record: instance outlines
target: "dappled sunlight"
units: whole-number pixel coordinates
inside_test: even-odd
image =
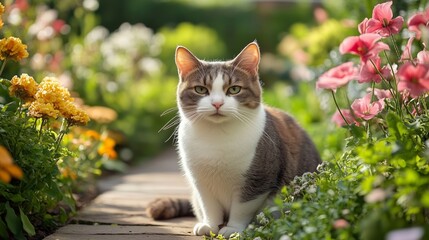
[[[386,1],[378,3],[369,0],[331,1],[218,1],[214,0],[124,1],[76,0],[48,1],[4,0],[0,9],[0,239],[43,239],[82,211],[76,219],[93,223],[100,221],[107,224],[137,224],[127,234],[123,228],[117,231],[127,236],[174,234],[185,237],[191,235],[195,218],[175,219],[164,222],[152,220],[144,213],[148,203],[160,196],[190,198],[190,192],[173,149],[178,147],[178,129],[181,119],[180,111],[193,109],[180,106],[181,91],[190,90],[189,101],[208,96],[213,89],[204,85],[218,77],[209,76],[204,67],[211,60],[219,65],[228,59],[235,59],[246,44],[257,41],[258,64],[253,72],[258,71],[264,104],[283,110],[292,116],[313,141],[323,160],[315,172],[296,177],[273,198],[273,203],[258,214],[243,233],[232,235],[232,239],[399,239],[411,236],[415,239],[426,239],[429,234],[429,111],[429,7],[425,1]],[[248,66],[241,61],[230,60],[227,64],[235,67],[231,74],[222,77],[237,85],[223,86],[227,98],[248,90],[248,86],[242,82]],[[181,59],[181,65],[192,64],[184,73],[177,70],[175,54],[177,46],[185,46],[191,53]],[[197,86],[183,82],[186,74],[205,76]],[[249,123],[252,116],[233,113],[253,131],[258,125]],[[106,225],[87,236],[115,232]],[[101,192],[105,193],[83,212],[82,208]],[[207,239],[226,239],[213,232]],[[192,115],[191,125],[201,120],[200,116]],[[296,136],[290,133],[286,140],[294,144]],[[259,176],[265,184],[273,176]],[[240,80],[230,77],[243,70]],[[215,106],[217,113],[224,103],[216,102]],[[264,136],[272,140],[266,129],[262,129]],[[202,60],[193,63],[193,54]],[[245,147],[233,142],[240,150]],[[79,227],[71,226],[71,233]],[[254,107],[261,101],[252,101]]]

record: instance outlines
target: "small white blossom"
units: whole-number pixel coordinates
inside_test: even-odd
[[[291,240],[291,238],[287,235],[283,235],[278,239],[281,240]]]
[[[382,201],[386,198],[386,193],[383,189],[379,188],[375,188],[377,189],[373,189],[370,193],[365,196],[365,201],[369,203],[381,202]]]

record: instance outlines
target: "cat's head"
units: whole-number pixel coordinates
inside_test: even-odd
[[[178,68],[179,78],[179,82],[177,92],[177,97],[180,110],[187,118],[193,121],[200,120],[210,121],[216,123],[220,123],[234,119],[242,121],[248,120],[255,110],[259,108],[261,103],[261,88],[258,75],[258,67],[260,59],[260,55],[259,48],[256,42],[252,42],[245,47],[238,56],[231,60],[211,62],[200,60],[187,49],[179,46],[176,50],[175,60]]]

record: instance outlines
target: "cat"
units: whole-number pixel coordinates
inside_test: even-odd
[[[227,61],[208,61],[200,60],[184,47],[177,47],[175,58],[179,76],[179,83],[177,89],[177,97],[180,119],[177,138],[181,167],[192,189],[192,200],[180,199],[159,199],[148,205],[148,214],[156,219],[165,219],[194,213],[198,220],[193,230],[194,235],[208,235],[212,232],[228,237],[235,232],[240,233],[246,228],[258,211],[262,209],[267,201],[296,176],[315,171],[321,159],[315,146],[306,133],[295,121],[292,117],[280,110],[264,105],[261,98],[262,90],[258,73],[260,58],[259,46],[255,41],[245,47],[234,59]]]

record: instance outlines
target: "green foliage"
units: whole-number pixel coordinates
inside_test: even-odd
[[[260,44],[264,52],[275,52],[278,41],[284,33],[288,32],[289,27],[295,22],[303,22],[310,23],[313,21],[312,14],[312,7],[309,1],[300,1],[284,3],[282,2],[273,2],[267,3],[255,1],[216,1],[217,4],[203,4],[208,1],[183,1],[179,0],[167,1],[148,0],[146,1],[131,1],[119,2],[113,1],[106,4],[101,3],[100,8],[98,12],[101,17],[101,24],[111,30],[115,29],[123,22],[137,23],[139,22],[143,23],[150,28],[158,31],[167,26],[173,28],[184,22],[196,25],[203,25],[214,30],[225,44],[228,54],[236,54],[243,48],[243,44],[248,43],[256,39]],[[230,57],[230,55],[223,56],[218,54],[215,58],[226,57]],[[162,15],[159,14],[159,9],[162,9]],[[196,31],[191,35],[198,35]]]
[[[62,187],[56,176],[60,173],[55,162],[60,158],[69,154],[67,150],[62,148],[56,150],[56,133],[49,131],[36,129],[39,124],[33,119],[26,117],[22,117],[19,112],[15,112],[16,105],[11,104],[7,106],[2,106],[0,113],[0,145],[5,146],[11,154],[17,165],[23,170],[24,177],[21,181],[14,180],[8,184],[0,183],[0,218],[5,220],[6,226],[0,223],[0,234],[4,236],[8,229],[16,239],[24,239],[24,232],[29,236],[35,235],[34,224],[41,228],[51,228],[61,221],[64,217],[60,215],[51,215],[49,212],[57,206],[59,202],[70,203],[70,205],[63,205],[74,210],[74,201],[72,200],[71,189]],[[69,214],[63,211],[62,214]]]
[[[332,110],[323,105],[320,100],[323,95],[318,95],[314,90],[314,84],[307,82],[301,82],[295,87],[279,81],[270,87],[265,89],[263,99],[266,104],[282,109],[290,114],[296,119],[309,134],[321,153],[328,158],[332,157],[332,154],[341,150],[343,146],[343,142],[341,139],[345,138],[347,132],[335,128],[332,124],[327,121],[328,115]]]
[[[187,47],[197,56],[203,56],[207,59],[215,59],[226,55],[226,48],[216,32],[212,29],[201,25],[194,25],[190,23],[181,23],[175,28],[162,28],[159,33],[163,36],[164,42],[160,56],[161,60],[166,64],[167,72],[172,75],[176,75],[177,71],[174,60],[174,55],[176,47],[179,45]]]
[[[354,24],[343,20],[329,19],[319,25],[315,26],[309,26],[303,23],[296,23],[291,26],[290,34],[283,38],[279,46],[280,53],[294,61],[300,61],[295,59],[297,52],[301,51],[305,53],[306,59],[303,63],[312,66],[320,66],[325,64],[332,51],[336,50],[339,44],[345,37],[357,33]]]

